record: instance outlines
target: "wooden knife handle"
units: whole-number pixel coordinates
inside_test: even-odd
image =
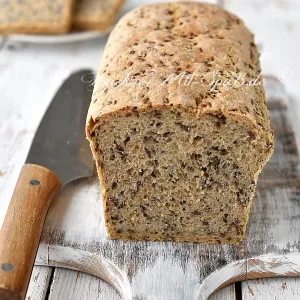
[[[21,171],[0,233],[0,300],[20,300],[25,298],[26,293],[36,254],[42,230],[48,209],[53,199],[61,186],[59,178],[51,171],[41,166],[29,164],[25,164]]]

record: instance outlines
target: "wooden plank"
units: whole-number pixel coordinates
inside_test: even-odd
[[[115,289],[104,281],[98,278],[85,273],[60,268],[56,268],[54,274],[49,296],[48,300],[56,300],[60,299],[69,300],[79,300],[83,299],[88,300],[118,300],[122,298]],[[235,300],[236,298],[234,285],[230,285],[221,289],[211,296],[208,300]],[[30,299],[33,300],[41,300],[36,295]]]
[[[230,285],[225,287],[219,290],[209,297],[208,300],[236,300],[235,287],[235,285],[233,284]]]
[[[127,300],[132,299],[135,293],[142,293],[143,297],[148,297],[151,299],[173,299],[171,300],[189,299],[199,293],[199,299],[206,299],[215,289],[220,287],[226,281],[229,283],[237,274],[244,270],[239,268],[235,269],[228,266],[219,272],[215,272],[215,276],[206,282],[199,291],[200,284],[191,281],[192,276],[196,276],[192,270],[198,265],[194,262],[194,266],[191,266],[193,259],[181,262],[185,264],[186,271],[181,269],[178,264],[176,255],[163,251],[163,260],[161,257],[153,258],[152,250],[146,249],[145,254],[151,261],[143,260],[145,265],[141,265],[142,269],[135,271],[134,268],[139,268],[136,264],[141,258],[140,250],[137,246],[135,256],[131,256],[129,261],[124,263],[125,271],[116,264],[120,259],[123,260],[122,254],[125,255],[129,250],[123,249],[123,253],[119,253],[119,247],[107,249],[102,248],[100,251],[81,250],[74,247],[70,247],[55,245],[49,245],[48,253],[49,257],[48,265],[66,268],[84,272],[102,278],[116,288],[122,296],[122,299]],[[205,262],[208,267],[215,262],[207,260],[200,257],[205,253],[198,253],[198,258]],[[196,273],[200,276],[205,270],[205,266]],[[115,259],[109,258],[108,253],[103,252],[111,252]],[[180,258],[182,254],[175,247],[175,249]],[[241,262],[236,262],[237,267]],[[40,263],[38,255],[37,263]],[[117,253],[118,257],[114,257]],[[243,267],[245,262],[242,262]],[[173,275],[172,271],[176,272]]]
[[[53,279],[51,283],[51,287],[50,291],[49,300],[56,300],[60,299],[71,300],[79,300],[83,299],[88,300],[107,300],[105,299],[114,300],[118,300],[122,298],[115,289],[110,285],[104,281],[98,278],[85,273],[59,268],[55,268]],[[235,289],[234,284],[233,284],[219,290],[208,299],[211,300],[236,300]],[[32,300],[37,300],[42,299],[35,296],[30,299]]]
[[[28,289],[27,294],[25,299],[28,300],[42,300],[46,299],[46,297],[50,282],[53,270],[54,269],[50,267],[36,266],[33,269],[33,270],[30,283]]]
[[[56,268],[54,274],[49,296],[48,300],[57,300],[61,299],[66,300],[108,300],[120,300],[122,299],[118,292],[107,283],[104,281],[98,278],[85,273],[64,269]],[[36,298],[31,300],[37,300]]]
[[[260,300],[287,299],[291,300],[295,299],[300,299],[300,291],[299,286],[300,278],[266,278],[268,279],[263,279],[249,280],[242,283],[242,294],[243,300]]]

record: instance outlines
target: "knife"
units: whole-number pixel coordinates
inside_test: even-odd
[[[0,234],[0,300],[19,300],[25,298],[42,230],[48,209],[53,199],[62,187],[76,179],[93,176],[94,164],[91,152],[85,136],[85,121],[88,108],[90,103],[92,91],[82,79],[86,75],[92,74],[92,70],[81,70],[71,75],[61,86],[47,110],[37,130],[25,163],[22,168],[8,208]]]

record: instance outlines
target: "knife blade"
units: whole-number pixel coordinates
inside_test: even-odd
[[[53,199],[62,187],[75,179],[93,176],[94,164],[91,152],[85,136],[85,121],[92,94],[86,83],[82,81],[83,76],[93,76],[91,70],[81,70],[71,75],[62,85],[57,92],[49,106],[37,130],[25,163],[22,168],[7,211],[0,233],[0,300],[14,300],[24,299],[30,278],[43,226],[48,209]]]

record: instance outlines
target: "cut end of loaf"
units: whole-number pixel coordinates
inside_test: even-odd
[[[88,134],[97,164],[103,195],[105,220],[109,236],[114,239],[137,240],[170,240],[183,242],[224,243],[237,244],[244,238],[249,213],[258,175],[272,151],[272,146],[250,121],[243,118],[237,114],[226,112],[208,112],[200,114],[177,107],[166,107],[162,109],[150,109],[142,111],[119,112],[102,118],[93,124],[93,128],[88,129]]]

